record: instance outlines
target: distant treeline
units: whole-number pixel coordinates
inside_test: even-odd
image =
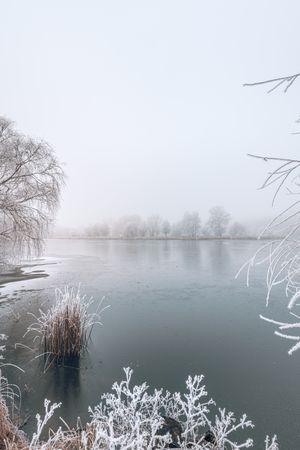
[[[65,237],[106,238],[118,238],[131,239],[142,238],[146,239],[161,238],[180,238],[184,239],[213,238],[221,238],[225,237],[232,238],[238,238],[249,237],[246,227],[240,223],[231,219],[230,214],[222,207],[216,206],[210,209],[208,220],[203,224],[199,212],[185,212],[181,220],[172,223],[158,215],[153,215],[144,220],[138,215],[128,215],[111,222],[106,221],[93,224],[81,230],[59,229],[55,231],[54,236]]]

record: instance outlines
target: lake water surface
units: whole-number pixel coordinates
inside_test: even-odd
[[[131,366],[134,370],[134,382],[147,381],[151,387],[163,387],[169,390],[184,390],[184,382],[189,374],[205,374],[207,391],[219,404],[239,414],[246,412],[257,426],[245,434],[256,438],[255,448],[263,448],[264,435],[277,433],[282,449],[293,450],[300,448],[300,394],[298,386],[300,371],[300,351],[292,357],[287,355],[288,342],[273,335],[274,327],[261,321],[257,315],[261,313],[279,320],[285,313],[282,291],[275,292],[267,312],[265,306],[264,267],[253,273],[251,287],[247,289],[244,275],[235,281],[236,272],[261,244],[255,241],[186,241],[66,240],[48,240],[44,259],[37,261],[38,266],[30,270],[44,270],[48,277],[10,283],[1,288],[2,301],[0,305],[0,331],[9,335],[6,356],[7,361],[17,364],[25,370],[25,375],[8,368],[9,381],[18,383],[23,392],[22,411],[23,415],[42,411],[43,398],[64,402],[58,414],[73,426],[78,415],[84,420],[88,418],[88,406],[96,405],[102,393],[110,390],[112,382],[122,378],[122,367]],[[18,341],[33,347],[31,337],[21,338],[32,319],[26,312],[37,313],[39,308],[47,309],[53,301],[55,288],[67,285],[76,287],[80,281],[82,293],[97,300],[105,296],[105,303],[112,306],[102,314],[103,327],[94,328],[92,341],[78,368],[67,367],[50,370],[44,375],[42,361],[34,359],[38,352],[14,346]],[[35,422],[33,413],[24,430],[31,433]],[[60,423],[57,417],[53,425]]]

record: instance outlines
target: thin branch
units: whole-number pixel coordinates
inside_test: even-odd
[[[276,85],[269,90],[268,93],[270,93],[279,88],[283,83],[287,83],[287,85],[284,90],[285,94],[287,91],[292,85],[300,75],[300,73],[295,73],[297,74],[270,79],[269,79],[257,82],[248,83],[244,83],[243,86],[245,87],[249,87],[268,84],[276,83]]]

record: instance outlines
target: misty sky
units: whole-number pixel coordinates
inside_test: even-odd
[[[0,29],[1,63],[0,78],[0,113],[14,120],[21,131],[46,140],[53,146],[68,175],[67,183],[57,221],[62,225],[77,226],[123,215],[137,213],[146,216],[156,213],[175,221],[187,210],[198,210],[204,219],[211,205],[220,204],[239,220],[271,215],[271,191],[257,191],[268,169],[267,164],[247,157],[247,153],[299,158],[300,136],[290,135],[298,129],[295,121],[300,115],[300,81],[286,94],[280,91],[267,95],[265,87],[243,88],[242,83],[296,73],[300,70],[299,54],[300,46],[300,5],[299,1],[250,0],[220,1],[184,0],[95,0],[77,1],[1,0]],[[282,196],[280,206],[288,201]]]

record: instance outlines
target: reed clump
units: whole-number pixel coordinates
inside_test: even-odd
[[[28,443],[25,436],[17,427],[12,421],[9,415],[8,408],[4,399],[0,398],[0,449],[3,450],[8,448],[12,450],[15,449],[22,449],[28,447]]]
[[[62,290],[56,288],[55,295],[56,297],[54,305],[46,312],[41,311],[39,316],[33,315],[36,321],[28,327],[26,334],[33,331],[35,338],[39,336],[42,352],[46,359],[45,368],[53,362],[61,362],[67,358],[79,358],[82,350],[87,347],[94,325],[102,325],[101,320],[101,314],[108,306],[103,308],[102,305],[104,298],[99,302],[96,312],[90,314],[89,309],[94,302],[92,298],[87,299],[86,296],[80,293],[80,287],[76,290],[67,286]]]
[[[23,449],[27,444],[27,440],[25,436],[12,421],[14,414],[14,409],[18,410],[20,406],[20,401],[21,395],[18,387],[9,383],[7,379],[3,374],[2,369],[7,366],[13,366],[19,368],[15,365],[3,362],[4,360],[5,345],[0,345],[0,450],[8,449],[12,450]],[[0,334],[0,342],[6,340],[7,336],[3,334]]]

